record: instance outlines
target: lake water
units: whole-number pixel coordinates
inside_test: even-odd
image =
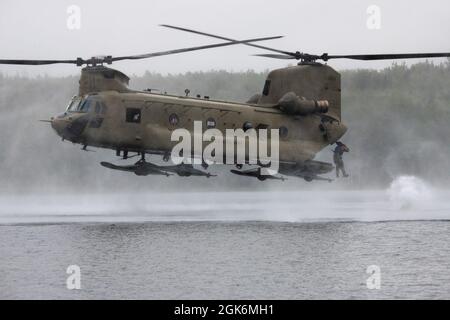
[[[85,299],[130,298],[159,299],[320,299],[450,298],[450,192],[434,190],[419,181],[407,177],[396,182],[386,191],[329,191],[192,193],[72,196],[68,195],[0,196],[0,299]],[[66,289],[66,270],[69,265],[78,265],[81,271],[81,290]],[[380,289],[369,289],[367,267],[376,265],[379,269]]]

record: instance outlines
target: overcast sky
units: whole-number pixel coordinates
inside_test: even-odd
[[[264,45],[289,50],[319,54],[326,52],[333,54],[388,53],[413,52],[450,52],[450,0],[411,1],[401,0],[340,0],[320,1],[282,0],[273,1],[227,0],[220,1],[206,0],[129,0],[125,1],[49,0],[32,1],[12,0],[0,0],[0,59],[72,59],[78,57],[88,58],[94,55],[120,55],[137,54],[214,43],[220,41],[164,28],[157,26],[162,23],[177,25],[239,39],[278,35],[284,35],[283,39],[267,41]],[[234,71],[253,69],[258,71],[286,66],[286,61],[250,56],[257,53],[268,53],[255,48],[239,45],[229,47],[144,60],[114,63],[114,67],[128,74],[142,74],[145,70],[166,73],[219,69]],[[80,71],[74,66],[58,66],[41,67],[0,66],[0,71],[10,74],[24,74],[29,75],[44,74],[55,75],[76,74]],[[332,61],[332,65],[338,69],[355,68],[377,68],[390,65],[391,62]],[[80,29],[69,29],[66,24],[71,15],[66,11],[71,4],[80,7]],[[369,29],[367,23],[373,16],[366,11],[373,4],[380,9],[380,29]]]

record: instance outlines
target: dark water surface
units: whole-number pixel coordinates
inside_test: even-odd
[[[0,226],[0,298],[70,298],[79,298],[221,299],[241,298],[245,299],[352,298],[450,298],[450,221],[410,221],[369,223],[349,222],[300,223],[260,222],[203,222],[88,224],[24,225]],[[73,263],[81,267],[81,290],[67,290],[66,285],[66,268]],[[369,290],[366,285],[368,265],[378,265],[381,270],[381,289]]]
[[[63,299],[107,298],[180,299],[289,299],[349,298],[362,299],[403,298],[450,299],[450,199],[447,193],[438,193],[420,189],[401,188],[387,192],[333,192],[324,196],[323,192],[182,194],[178,195],[91,196],[85,198],[36,196],[21,200],[17,197],[0,197],[0,298]],[[68,265],[78,265],[81,269],[81,290],[67,290],[66,285]],[[380,267],[381,289],[367,289],[366,281],[370,275],[366,271],[371,264]]]

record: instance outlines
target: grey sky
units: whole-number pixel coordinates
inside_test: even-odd
[[[283,35],[283,39],[268,41],[265,45],[282,49],[319,54],[325,52],[336,54],[419,52],[450,52],[450,0],[411,1],[387,0],[296,1],[292,0],[263,1],[235,0],[220,1],[204,0],[109,1],[63,0],[57,1],[43,0],[37,1],[1,0],[0,5],[0,58],[46,59],[71,59],[80,56],[85,58],[103,54],[120,55],[137,54],[219,42],[215,40],[162,28],[157,25],[163,23],[187,27],[240,39],[264,36]],[[242,46],[233,46],[204,51],[137,61],[115,63],[114,67],[129,74],[142,74],[145,70],[168,73],[216,69],[235,71],[250,69],[261,70],[286,66],[286,61],[252,57],[251,54],[265,52],[259,49]],[[80,71],[75,66],[48,66],[44,67],[0,66],[0,71],[10,74],[48,74],[53,75],[76,74]],[[330,62],[336,69],[351,68],[376,68],[392,64],[390,62],[360,62],[347,60]],[[381,30],[368,30],[366,23],[369,16],[366,11],[371,4],[381,8]],[[69,30],[66,25],[69,15],[66,10],[72,4],[81,8],[81,30]]]

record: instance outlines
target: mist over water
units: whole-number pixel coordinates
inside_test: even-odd
[[[450,219],[450,192],[435,190],[421,179],[411,176],[401,176],[394,180],[389,188],[385,190],[361,191],[309,190],[282,191],[284,190],[225,192],[150,192],[54,195],[16,195],[0,196],[0,223],[30,223],[99,222],[194,221],[262,221],[295,222],[354,221],[430,220],[437,219]]]

